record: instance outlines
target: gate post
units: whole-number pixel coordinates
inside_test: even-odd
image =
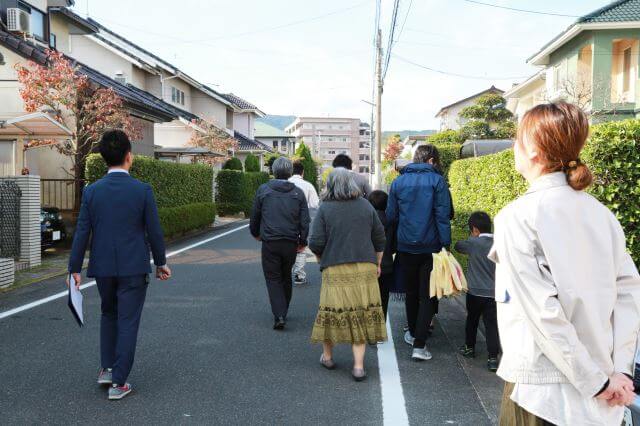
[[[41,231],[40,226],[41,194],[40,177],[33,175],[11,177],[15,181],[23,194],[20,200],[20,240],[21,238],[19,261],[26,263],[28,268],[41,265]]]

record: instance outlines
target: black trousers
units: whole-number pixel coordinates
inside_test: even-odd
[[[276,240],[262,242],[262,265],[268,291],[272,312],[275,318],[281,317],[286,318],[292,295],[292,268],[295,262],[297,253],[297,246],[296,242],[285,240]]]
[[[471,294],[467,293],[466,298],[467,315],[466,324],[466,345],[470,347],[475,347],[478,327],[481,316],[484,322],[487,346],[490,358],[497,358],[500,348],[497,320],[497,311],[495,299],[493,298],[475,296]]]
[[[381,274],[378,280],[380,292],[382,306],[385,318],[386,320],[388,310],[388,306],[390,291],[394,281],[394,273],[389,273],[387,274]]]
[[[405,303],[407,319],[410,333],[414,338],[414,348],[422,348],[425,346],[430,324],[437,309],[437,297],[430,298],[430,275],[433,268],[433,259],[431,253],[423,254],[414,254],[399,252],[398,255],[401,268],[402,267],[404,275],[406,296]]]
[[[140,321],[149,281],[148,275],[138,275],[140,276],[95,278],[101,299],[101,315],[100,338],[101,364],[102,368],[112,368],[113,383],[120,385],[125,384],[133,365],[136,348],[137,338]]]

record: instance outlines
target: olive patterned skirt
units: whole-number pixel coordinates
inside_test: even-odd
[[[383,342],[387,340],[386,326],[382,308],[377,276],[377,266],[371,263],[352,263],[328,267],[322,271],[322,284],[319,309],[312,332],[311,341],[315,343],[344,343],[357,344]]]

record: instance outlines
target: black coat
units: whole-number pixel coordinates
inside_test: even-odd
[[[383,225],[385,230],[386,242],[381,265],[382,274],[388,274],[393,273],[393,255],[396,251],[396,226],[388,222],[385,211],[377,210],[378,216]]]

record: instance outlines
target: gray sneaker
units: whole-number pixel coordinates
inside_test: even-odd
[[[407,330],[404,335],[404,339],[405,341],[408,345],[413,346],[415,338],[411,336],[411,334],[409,330]]]
[[[109,388],[108,395],[108,400],[119,400],[125,397],[132,392],[133,388],[129,383],[122,386],[118,386],[114,384]]]
[[[97,381],[98,384],[112,384],[112,371],[111,367],[106,369],[102,368],[99,371],[99,373]]]
[[[412,354],[412,359],[416,361],[425,361],[430,360],[432,359],[432,355],[428,350],[426,346],[423,348],[414,348]]]

